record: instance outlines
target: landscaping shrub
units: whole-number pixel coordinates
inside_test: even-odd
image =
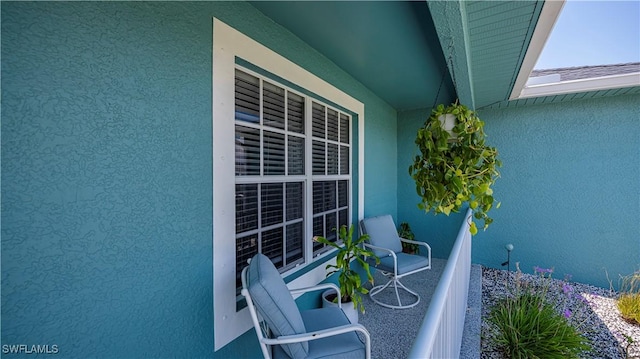
[[[589,350],[590,346],[585,338],[570,323],[568,319],[571,315],[571,311],[565,308],[564,313],[559,313],[545,299],[550,285],[552,269],[536,268],[536,272],[542,277],[542,286],[529,286],[519,282],[519,276],[517,276],[514,295],[505,299],[494,307],[490,312],[489,321],[497,327],[496,340],[497,344],[505,351],[510,358],[542,358],[546,359],[563,358],[579,358],[581,352]]]
[[[640,324],[640,269],[633,274],[623,277],[619,297],[617,300],[617,305],[623,318],[628,321],[635,324]]]

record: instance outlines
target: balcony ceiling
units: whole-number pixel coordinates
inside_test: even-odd
[[[448,68],[437,103],[447,103],[457,98],[471,108],[507,107],[631,93],[640,93],[640,87],[634,87],[548,97],[508,100],[519,78],[527,77],[542,48],[535,35],[545,39],[558,13],[552,10],[557,3],[538,0],[518,1],[318,1],[282,2],[260,1],[252,2],[253,6],[300,38],[398,110],[431,107],[434,103],[442,77],[443,69]]]
[[[251,4],[274,21],[290,31],[337,65],[397,110],[432,107],[442,79],[443,70],[446,75],[439,97],[439,102],[449,102],[456,98],[435,28],[426,2],[391,2],[367,1],[341,2],[335,1],[268,2],[258,1]]]

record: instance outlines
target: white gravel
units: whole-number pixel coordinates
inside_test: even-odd
[[[552,279],[547,296],[550,303],[554,303],[559,313],[563,313],[567,309],[571,311],[570,321],[590,340],[592,348],[590,352],[584,353],[580,358],[605,358],[609,359],[626,358],[640,358],[640,326],[629,323],[621,317],[615,302],[616,292],[588,285],[556,279]],[[483,268],[482,283],[482,326],[481,359],[501,359],[508,358],[492,343],[495,330],[487,319],[491,308],[502,298],[514,292],[514,284],[517,278],[525,285],[541,288],[542,284],[540,276],[487,268]],[[633,340],[633,344],[628,344],[624,334]],[[563,287],[564,283],[568,283],[571,289],[567,286]],[[626,355],[623,348],[627,348]]]

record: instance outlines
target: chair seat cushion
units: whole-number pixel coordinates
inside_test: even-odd
[[[343,359],[358,358],[360,359],[365,357],[365,344],[360,339],[356,332],[351,332],[325,338],[308,341],[309,349],[308,355],[304,358],[310,359],[329,358]],[[307,332],[316,331],[339,326],[351,324],[341,308],[335,307],[331,308],[322,308],[303,311],[301,313]],[[274,346],[273,358],[289,358],[280,346]]]
[[[428,258],[423,256],[404,253],[402,252],[396,252],[398,267],[397,274],[402,275],[406,273],[411,272],[417,269],[424,268],[429,266],[429,262]],[[394,262],[392,256],[387,256],[380,259],[380,263],[376,266],[374,262],[369,264],[380,270],[393,273],[394,271]]]

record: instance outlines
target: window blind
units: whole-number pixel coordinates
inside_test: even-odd
[[[267,255],[281,272],[305,261],[305,249],[312,245],[314,256],[326,250],[323,246],[310,240],[313,235],[321,235],[332,241],[338,240],[336,229],[343,225],[348,225],[349,218],[350,154],[350,116],[317,101],[312,100],[281,85],[241,69],[235,69],[235,160],[236,182],[235,190],[236,206],[236,290],[239,295],[241,270],[246,264],[246,260],[259,252]],[[313,233],[305,233],[305,218],[309,212]],[[307,153],[310,153],[310,173],[306,173]],[[311,186],[311,198],[306,199],[307,186]]]

